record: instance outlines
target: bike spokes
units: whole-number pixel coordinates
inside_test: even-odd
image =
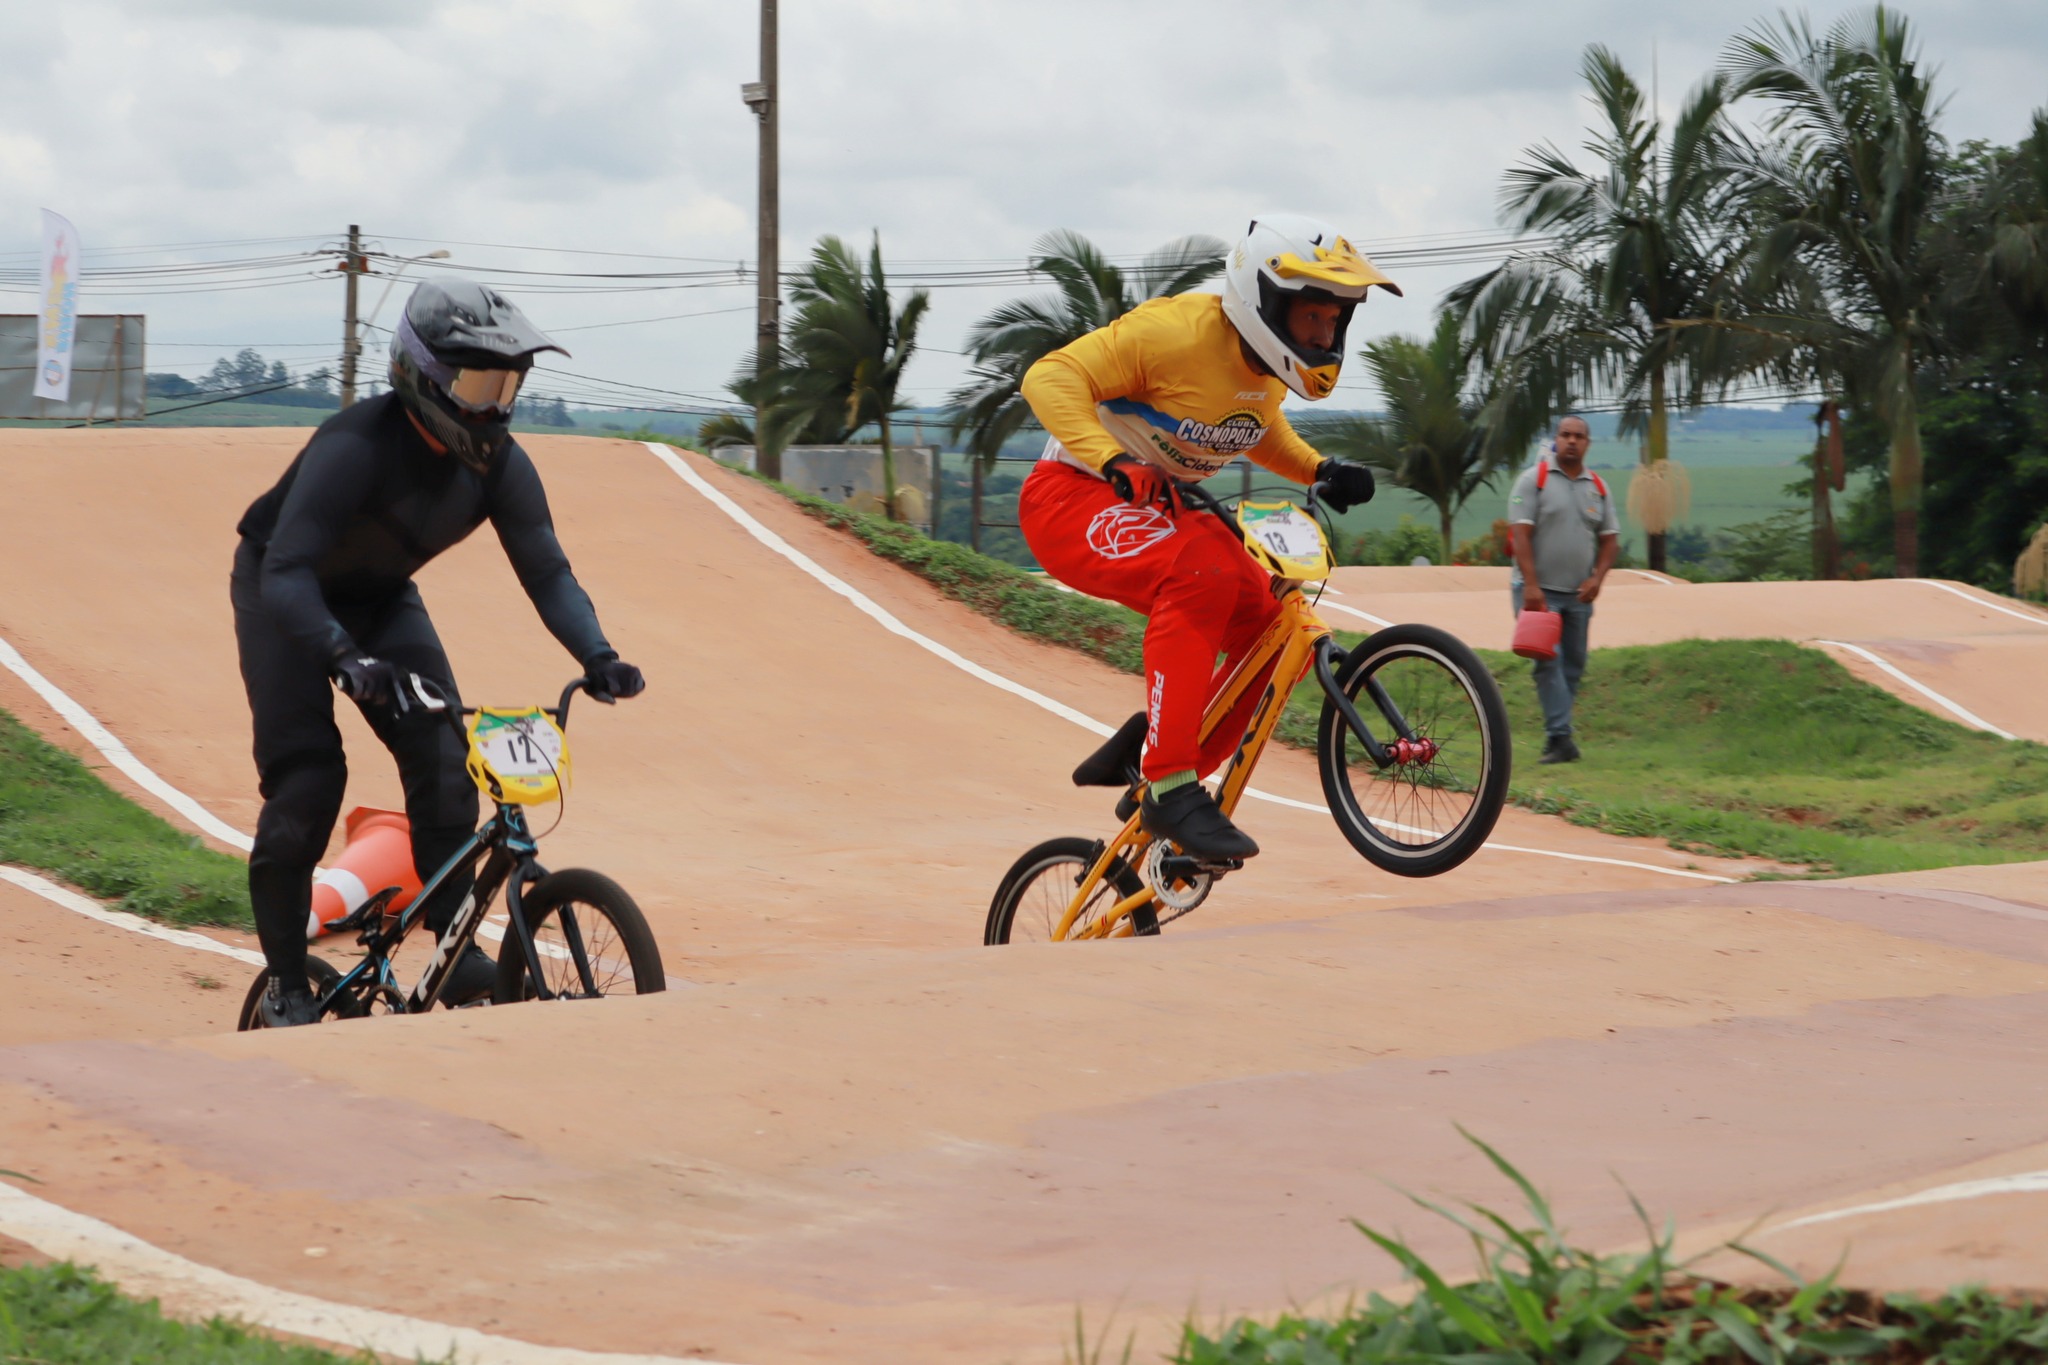
[[[1356,735],[1336,704],[1326,706],[1319,734],[1320,762],[1333,813],[1353,845],[1379,866],[1408,875],[1433,875],[1457,865],[1479,848],[1496,819],[1508,777],[1507,722],[1492,678],[1469,649],[1443,632],[1424,626],[1399,626],[1371,637],[1346,659],[1339,688],[1375,737],[1376,755]]]
[[[534,929],[534,940],[548,994],[571,997],[633,993],[634,974],[612,920],[599,914],[581,913],[575,902],[566,902]]]

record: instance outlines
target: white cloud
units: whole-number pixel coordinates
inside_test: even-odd
[[[1192,231],[1231,236],[1253,213],[1277,207],[1320,213],[1361,239],[1491,229],[1499,174],[1531,142],[1578,143],[1585,112],[1577,66],[1588,41],[1607,42],[1647,81],[1654,46],[1666,110],[1713,64],[1727,37],[1777,8],[1775,3],[1648,6],[1633,0],[1258,3],[1253,0],[816,0],[782,7],[784,263],[800,260],[819,233],[881,234],[891,261],[1018,260],[1047,228],[1076,227],[1115,253],[1136,253]],[[758,73],[754,6],[742,0],[353,0],[345,6],[290,0],[73,0],[0,9],[0,178],[12,191],[0,253],[33,248],[36,202],[65,210],[94,246],[298,235],[331,243],[351,221],[402,253],[458,242],[518,243],[735,261],[752,257],[756,126],[737,89]],[[544,327],[693,312],[710,316],[575,334],[579,370],[694,392],[716,391],[752,340],[747,287],[636,294],[521,294]],[[2048,46],[2039,0],[1925,0],[1910,7],[1950,95],[1950,136],[2013,139],[2042,93]],[[101,300],[103,306],[147,306],[153,341],[329,342],[339,333],[339,280],[312,274],[281,289]],[[939,397],[960,373],[959,336],[1001,293],[941,289],[911,381],[920,396]],[[1363,331],[1423,328],[1433,299],[1465,272],[1403,271],[1410,298],[1374,302]],[[457,259],[534,269],[634,270],[659,262],[457,248]],[[213,353],[163,346],[152,363],[203,370]]]

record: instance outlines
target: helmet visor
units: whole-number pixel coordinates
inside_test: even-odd
[[[1268,263],[1279,279],[1321,286],[1343,296],[1356,300],[1363,299],[1372,286],[1378,285],[1398,295],[1403,291],[1339,236],[1332,247],[1316,246],[1313,259],[1306,259],[1292,252],[1285,253]]]
[[[465,410],[478,414],[510,412],[524,377],[521,371],[509,369],[465,368],[454,369],[444,388],[449,398]]]

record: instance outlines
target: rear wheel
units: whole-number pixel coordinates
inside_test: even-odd
[[[257,974],[243,1001],[237,1023],[237,1031],[259,1030],[265,1027],[260,1005],[271,976],[267,968]],[[317,999],[326,996],[341,979],[340,971],[322,957],[308,953],[306,961],[306,974],[309,989]],[[331,1014],[322,1014],[322,1021],[335,1016]]]
[[[658,946],[642,913],[627,892],[611,879],[591,870],[571,869],[550,874],[532,885],[521,898],[521,909],[534,938],[547,992],[563,998],[593,998],[611,995],[646,994],[666,990],[666,978]],[[515,933],[508,927],[500,952],[493,1004],[507,1004],[535,998],[539,995]]]
[[[1365,639],[1338,667],[1336,681],[1376,739],[1389,748],[1395,761],[1378,767],[1328,696],[1318,724],[1318,756],[1324,790],[1341,831],[1360,853],[1383,870],[1410,877],[1434,876],[1460,865],[1481,847],[1497,822],[1512,766],[1505,708],[1493,677],[1471,649],[1445,631],[1421,624],[1389,627]]]
[[[985,927],[985,945],[1052,941],[1082,881],[1104,852],[1102,843],[1082,838],[1068,837],[1049,840],[1029,850],[1005,874],[992,901]],[[1070,931],[1069,938],[1109,913],[1120,901],[1143,890],[1144,883],[1135,870],[1119,859],[1095,888]],[[1133,913],[1135,931],[1140,934],[1157,934],[1158,924],[1153,907],[1148,904]]]

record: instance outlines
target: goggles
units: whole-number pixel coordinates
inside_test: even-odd
[[[516,370],[459,368],[450,371],[450,378],[442,383],[443,390],[457,405],[473,413],[500,412],[509,410],[513,405],[523,378],[522,373]]]
[[[419,338],[408,317],[401,316],[394,343],[405,349],[425,376],[460,409],[472,415],[502,417],[509,414],[521,385],[525,370],[508,366],[486,368],[452,366],[439,359]]]

